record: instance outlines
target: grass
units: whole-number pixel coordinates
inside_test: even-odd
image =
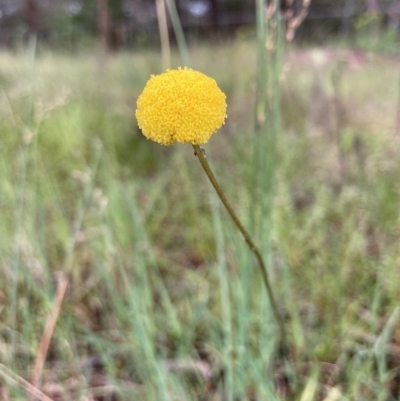
[[[164,148],[145,140],[137,129],[134,114],[135,102],[150,74],[160,72],[159,54],[149,51],[112,55],[101,69],[94,54],[70,56],[45,52],[35,56],[32,48],[19,54],[0,54],[0,126],[2,141],[0,149],[0,359],[0,399],[27,400],[26,392],[18,380],[29,380],[45,325],[53,306],[61,271],[70,281],[51,341],[39,388],[53,399],[68,400],[223,400],[338,399],[399,400],[398,345],[400,338],[398,299],[400,174],[399,159],[399,133],[395,131],[398,103],[398,61],[367,54],[356,67],[351,62],[351,53],[289,49],[282,78],[282,127],[278,135],[275,192],[269,236],[271,240],[271,273],[281,313],[285,316],[294,360],[289,369],[276,364],[276,327],[253,259],[207,182],[189,144]],[[254,117],[256,74],[256,43],[239,41],[212,46],[199,44],[190,48],[192,66],[215,78],[228,97],[228,122],[205,149],[227,196],[247,225],[252,193]],[[180,64],[177,54],[173,54],[173,67]],[[288,394],[286,380],[290,380],[292,395]]]

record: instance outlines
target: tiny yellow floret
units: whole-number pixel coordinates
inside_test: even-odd
[[[164,145],[170,145],[175,142],[188,143],[199,145],[207,142],[213,133],[223,125],[226,117],[226,96],[219,88],[215,80],[197,71],[187,68],[175,70],[169,70],[159,75],[151,76],[137,102],[136,118],[139,126],[145,137]]]

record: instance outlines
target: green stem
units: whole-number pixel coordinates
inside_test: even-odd
[[[271,306],[279,327],[281,338],[281,344],[286,345],[286,332],[283,321],[278,311],[277,304],[274,297],[267,270],[261,254],[259,250],[253,241],[250,235],[241,223],[234,210],[228,201],[224,193],[218,183],[209,165],[202,148],[198,145],[193,145],[194,150],[205,172],[223,204],[237,227],[242,234],[247,244],[256,257],[263,279],[263,280]]]

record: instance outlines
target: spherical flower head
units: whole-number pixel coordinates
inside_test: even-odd
[[[175,142],[188,143],[199,145],[207,142],[213,133],[223,125],[226,117],[226,96],[219,88],[215,80],[197,71],[187,68],[175,70],[168,70],[164,73],[151,77],[137,101],[136,119],[143,133],[147,138],[164,145],[170,145]]]

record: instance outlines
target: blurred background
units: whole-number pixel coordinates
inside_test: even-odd
[[[0,0],[0,401],[72,401],[169,400],[236,401],[249,400],[351,400],[392,401],[400,399],[400,2],[387,0],[55,0]],[[283,356],[277,326],[254,258],[212,190],[190,145],[161,146],[143,138],[135,118],[136,101],[151,74],[187,65],[212,77],[227,96],[227,122],[203,148],[228,199],[260,248],[287,333],[287,353]]]
[[[97,1],[83,0],[0,0],[0,41],[2,47],[12,49],[33,33],[44,44],[70,50],[74,50],[97,37],[106,36],[109,47],[114,50],[131,49],[146,46],[157,46],[159,39],[156,1],[147,0],[101,0]],[[396,32],[400,29],[400,2],[393,0],[312,0],[309,5],[305,21],[299,28],[297,34],[298,40],[320,43],[338,36],[345,36],[350,40],[366,26],[370,26],[377,30],[390,29]],[[189,37],[212,40],[241,38],[255,33],[256,11],[254,1],[248,0],[176,0],[175,4],[182,26]],[[302,12],[303,0],[281,0],[281,10],[291,9],[294,14]],[[170,35],[174,38],[172,26],[169,20]]]

